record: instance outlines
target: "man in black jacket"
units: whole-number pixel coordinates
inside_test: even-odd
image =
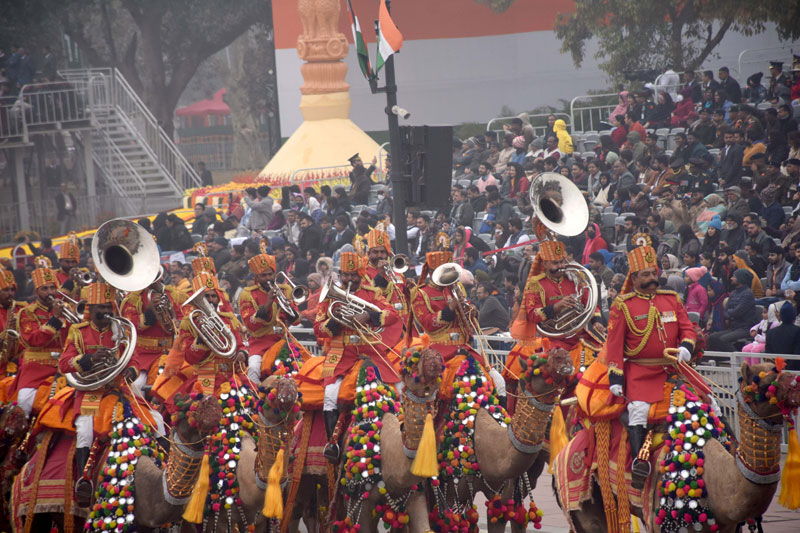
[[[741,178],[742,170],[742,163],[744,148],[743,146],[734,142],[734,131],[725,131],[724,138],[725,145],[720,154],[720,161],[718,174],[721,186],[726,187],[733,185],[738,185]]]
[[[772,354],[800,354],[800,328],[794,324],[797,313],[793,305],[790,301],[785,301],[779,311],[781,322],[778,326],[767,331],[766,336],[766,340],[765,353]],[[797,370],[800,365],[800,361],[793,361],[792,367],[786,366],[791,370]]]
[[[734,342],[739,339],[747,337],[751,326],[757,323],[759,318],[756,311],[754,295],[750,288],[752,281],[752,275],[748,270],[740,268],[735,271],[731,280],[733,290],[729,296],[725,305],[725,316],[727,320],[727,330],[715,332],[707,337],[707,350],[714,351],[731,352],[735,350]]]
[[[725,90],[729,100],[734,104],[738,104],[741,99],[741,89],[739,83],[730,76],[728,67],[724,66],[718,70],[719,82],[719,87]]]
[[[336,235],[325,250],[325,255],[332,257],[337,250],[346,244],[352,244],[353,240],[355,237],[355,233],[350,226],[350,221],[347,215],[340,214],[336,216],[334,223],[334,228]]]
[[[60,186],[62,191],[55,196],[55,200],[57,209],[57,219],[60,223],[60,231],[63,236],[68,232],[77,229],[76,210],[76,201],[72,193],[67,191],[67,184],[63,181]]]
[[[301,213],[299,222],[301,229],[299,241],[299,247],[301,252],[301,256],[305,259],[306,253],[310,250],[321,250],[322,242],[322,232],[320,227],[314,223],[313,218],[306,213]]]
[[[349,193],[349,197],[354,205],[366,205],[368,201],[370,187],[373,183],[371,177],[376,168],[374,164],[378,161],[374,157],[372,163],[368,169],[365,169],[363,162],[358,153],[348,159],[353,168],[349,175],[351,183],[351,187]]]

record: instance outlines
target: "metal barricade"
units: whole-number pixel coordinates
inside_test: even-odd
[[[610,113],[617,105],[619,96],[618,93],[605,93],[607,94],[587,95],[579,96],[572,99],[570,103],[570,122],[572,126],[572,133],[577,132],[598,131],[602,122],[608,122]]]
[[[568,131],[572,131],[572,123],[570,114],[559,112],[547,113],[528,115],[532,127],[536,136],[539,137],[543,136],[547,128],[547,119],[550,115],[554,115],[558,119],[564,120]],[[519,116],[507,116],[505,117],[496,117],[491,119],[487,124],[486,131],[497,132],[504,132],[503,126]]]

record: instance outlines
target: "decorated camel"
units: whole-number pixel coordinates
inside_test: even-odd
[[[29,424],[25,412],[13,403],[1,407],[0,421],[0,530],[4,531],[10,529],[10,502],[11,488],[14,478],[26,460],[23,442],[28,432]]]
[[[359,372],[359,380],[365,383],[356,388],[354,421],[344,433],[343,464],[330,468],[332,477],[338,478],[344,467],[343,482],[330,488],[337,489],[340,504],[335,512],[340,532],[359,524],[361,532],[376,531],[379,522],[389,525],[406,525],[412,531],[429,531],[424,493],[417,490],[424,478],[435,474],[435,437],[433,433],[433,415],[443,367],[441,354],[424,346],[415,346],[404,353],[402,373],[403,383],[402,410],[394,392],[379,381],[374,367],[363,365]],[[284,530],[296,531],[302,517],[311,531],[318,522],[326,523],[329,517],[317,512],[318,507],[328,512],[333,491],[325,490],[328,479],[307,468],[310,429],[299,428],[294,452],[295,470],[286,506],[293,507],[292,519],[284,524]],[[303,424],[313,424],[313,413],[307,413]],[[421,459],[414,467],[418,449]],[[423,462],[427,463],[428,471],[422,469]],[[366,438],[366,443],[355,442]],[[356,477],[353,467],[359,469]]]
[[[173,450],[168,462],[158,448],[150,431],[135,415],[127,402],[117,404],[108,450],[106,457],[90,458],[95,466],[96,495],[95,502],[88,512],[78,507],[73,494],[75,474],[72,462],[75,438],[67,433],[49,430],[42,433],[39,447],[14,480],[11,503],[14,530],[20,532],[49,530],[52,523],[64,530],[79,530],[88,517],[94,530],[113,529],[118,525],[125,530],[132,524],[145,527],[154,527],[180,519],[186,500],[179,490],[181,483],[192,486],[200,470],[200,461],[195,459],[202,451],[205,437],[215,431],[222,413],[217,401],[211,397],[183,398],[184,413],[193,413],[176,424],[172,432]]]
[[[611,478],[597,466],[602,459],[588,457],[579,441],[584,435],[580,432],[556,458],[554,482],[559,502],[576,532],[625,531],[628,513],[632,513],[644,521],[649,531],[717,531],[721,533],[737,531],[739,525],[763,514],[770,505],[780,479],[781,437],[785,421],[790,425],[790,451],[781,483],[781,504],[790,508],[800,507],[800,451],[791,420],[800,402],[800,379],[782,371],[783,362],[779,361],[777,366],[771,363],[742,364],[740,383],[737,393],[739,432],[738,447],[730,444],[722,424],[710,406],[684,384],[672,393],[665,426],[664,446],[650,445],[651,462],[656,466],[641,492],[631,488],[629,473],[625,483],[617,483],[614,462],[620,450],[613,447],[614,442],[627,443],[627,437],[619,434],[621,426],[614,420],[611,427]],[[619,498],[611,495],[627,484],[628,498]],[[601,439],[596,441],[599,454],[602,447]],[[628,447],[622,446],[622,457]]]
[[[476,492],[481,491],[487,496],[488,531],[503,531],[507,521],[523,527],[529,522],[538,523],[542,518],[532,499],[528,508],[522,502],[532,489],[521,476],[530,468],[542,450],[547,426],[560,393],[568,383],[573,373],[573,363],[568,352],[559,348],[520,356],[521,371],[516,409],[513,417],[509,417],[486,387],[487,381],[472,358],[467,357],[457,373],[452,402],[445,409],[444,430],[439,443],[439,477],[431,482],[435,506],[429,517],[442,531],[477,527],[478,513],[472,503]]]
[[[237,385],[235,381],[221,388],[218,401],[224,409],[218,431],[208,439],[205,455],[201,453],[198,460],[201,464],[201,471],[196,483],[188,487],[191,495],[182,519],[188,522],[202,525],[204,531],[227,531],[236,528],[244,530],[251,526],[261,529],[266,519],[280,519],[283,513],[283,499],[281,487],[289,457],[285,449],[299,414],[299,394],[294,380],[290,377],[270,376],[260,385],[256,400],[247,387]],[[252,432],[258,433],[257,444]]]

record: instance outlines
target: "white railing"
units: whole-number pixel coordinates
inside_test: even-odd
[[[129,121],[135,125],[141,139],[158,162],[165,169],[165,174],[178,195],[183,195],[185,189],[202,186],[200,177],[160,126],[155,118],[118,70],[109,68],[101,69],[69,69],[58,72],[67,80],[92,80],[93,93],[101,89],[105,94],[101,97],[95,98],[99,111],[112,109],[125,114]]]
[[[785,71],[790,70],[794,51],[797,47],[795,42],[795,46],[787,45],[776,47],[749,49],[742,50],[738,57],[738,72],[741,78],[738,80],[742,88],[746,88],[746,78],[758,71],[767,72],[767,66],[769,61],[776,60],[780,60],[784,62],[784,67]],[[746,56],[755,54],[762,56],[758,58],[752,58],[745,60]],[[750,68],[756,64],[760,64],[760,67]],[[768,80],[769,75],[768,72],[764,78]],[[783,52],[776,54],[773,52]]]
[[[572,99],[570,103],[570,123],[574,132],[598,131],[602,122],[608,122],[610,113],[616,106],[618,102],[618,93],[606,93],[608,94],[587,95],[579,96]],[[604,103],[611,100],[612,96],[614,99],[612,103]]]
[[[546,119],[551,115],[552,115],[565,121],[568,131],[571,131],[571,116],[565,113],[555,112],[553,113],[546,113],[530,115],[528,117],[534,130],[534,134],[539,137],[543,136],[547,128]],[[517,116],[509,116],[505,117],[496,117],[491,119],[487,124],[486,131],[499,132],[504,131],[502,124],[510,123],[513,118],[520,118]],[[541,119],[544,118],[545,124],[543,125],[535,125],[536,119]],[[500,129],[492,129],[493,125],[500,125]]]
[[[88,129],[92,127],[91,96],[85,83],[72,84],[61,82],[46,83],[25,85],[16,99],[0,106],[0,139],[14,142],[29,143],[31,134],[50,133],[73,129]]]

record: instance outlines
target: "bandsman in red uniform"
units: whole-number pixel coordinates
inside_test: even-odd
[[[191,391],[195,383],[199,383],[204,394],[217,396],[220,387],[234,377],[242,383],[246,383],[246,375],[243,373],[248,355],[240,333],[241,325],[232,312],[225,309],[223,296],[217,278],[209,272],[202,272],[193,278],[192,284],[193,294],[203,290],[203,296],[211,305],[223,323],[232,332],[236,346],[232,357],[223,357],[212,350],[204,341],[190,320],[191,304],[184,304],[184,316],[181,322],[176,339],[169,353],[164,370],[158,377],[152,389],[152,393],[165,404],[169,412],[174,412],[175,408],[173,399],[176,393],[187,394]]]
[[[59,264],[60,268],[56,271],[56,275],[60,290],[77,301],[81,290],[80,286],[76,286],[73,276],[73,272],[77,272],[80,259],[80,245],[76,234],[72,231],[68,236],[65,242],[61,244],[59,255]]]
[[[12,393],[16,391],[18,405],[30,416],[33,411],[38,411],[51,395],[54,378],[57,372],[58,362],[68,330],[68,324],[63,317],[64,303],[56,298],[58,286],[55,272],[51,269],[46,258],[39,258],[40,266],[32,272],[32,279],[37,300],[21,310],[18,319],[20,330],[20,340],[23,348],[23,352],[19,371],[12,387]],[[38,399],[37,404],[34,409],[34,402]]]
[[[691,359],[696,340],[695,330],[677,294],[672,291],[658,289],[657,255],[653,247],[643,246],[633,250],[628,254],[629,272],[620,295],[615,300],[610,311],[606,356],[609,373],[610,393],[626,400],[629,420],[628,434],[633,458],[632,474],[634,487],[642,488],[650,469],[650,464],[637,458],[646,436],[650,405],[662,400],[665,381],[670,373],[681,372],[681,365],[673,366],[665,357],[665,348],[678,349],[678,359],[685,364]],[[699,377],[689,369],[690,375],[682,375],[691,382],[704,388],[706,384],[695,382]]]
[[[516,382],[521,371],[518,361],[519,354],[529,355],[540,348],[542,337],[537,331],[537,326],[545,321],[559,316],[573,306],[586,306],[589,298],[588,293],[584,293],[580,300],[576,296],[576,284],[563,273],[567,263],[565,245],[558,240],[546,240],[541,242],[524,289],[520,310],[511,327],[511,336],[519,342],[508,355],[503,376]],[[584,330],[568,337],[552,338],[548,341],[551,347],[558,347],[570,352],[576,371],[580,371],[593,360],[596,347],[602,340],[589,337]],[[605,330],[599,308],[596,308],[588,326],[603,335]]]
[[[252,257],[248,262],[249,267],[254,276],[254,285],[243,288],[239,300],[239,309],[243,323],[249,334],[248,378],[257,385],[268,373],[274,363],[278,348],[275,343],[282,343],[288,335],[288,327],[300,322],[300,314],[293,302],[291,296],[292,289],[287,285],[275,285],[276,261],[274,257],[263,252]],[[278,303],[272,290],[281,290],[293,313],[287,313]],[[271,357],[265,361],[264,356],[269,350]]]
[[[22,302],[15,301],[14,297],[17,291],[17,285],[12,273],[0,267],[0,379],[15,375],[18,369],[18,363],[17,359],[21,346],[19,339],[18,313],[26,304]]]
[[[366,235],[368,264],[366,268],[366,275],[371,284],[380,290],[385,300],[391,304],[400,316],[403,324],[408,324],[409,312],[409,294],[408,285],[403,275],[394,271],[391,276],[387,274],[388,260],[392,255],[389,235],[382,228],[380,223],[378,227],[370,230]]]
[[[320,302],[314,326],[315,334],[324,347],[324,358],[322,377],[325,388],[323,406],[324,421],[329,442],[322,454],[333,463],[339,459],[339,446],[331,440],[339,416],[338,401],[339,391],[345,376],[355,368],[360,359],[368,359],[377,367],[383,382],[399,387],[401,381],[398,355],[391,349],[400,341],[403,326],[399,315],[383,297],[379,290],[365,283],[366,260],[354,252],[342,252],[340,260],[340,280],[343,288],[351,294],[377,307],[378,311],[368,310],[357,315],[354,320],[361,325],[362,330],[356,330],[341,324],[328,316],[329,298]]]
[[[135,389],[141,391],[147,384],[152,385],[157,377],[159,365],[172,347],[175,334],[183,316],[182,305],[187,295],[173,286],[163,284],[165,303],[172,308],[174,315],[174,322],[167,317],[159,316],[154,309],[154,305],[158,305],[161,295],[159,291],[153,290],[153,286],[143,290],[129,293],[122,302],[121,315],[132,322],[137,330],[137,343],[134,354],[131,360],[131,366],[136,369],[137,375],[134,383]],[[162,283],[158,280],[154,285]]]
[[[75,487],[76,500],[80,506],[88,506],[93,492],[92,482],[84,472],[95,438],[104,439],[111,429],[113,408],[119,400],[120,394],[128,394],[128,388],[124,380],[132,380],[136,374],[136,369],[128,367],[109,384],[96,390],[77,391],[65,386],[43,410],[38,425],[55,429],[68,429],[74,426],[76,438],[75,458],[77,471],[82,474]],[[115,289],[106,283],[96,282],[83,288],[81,298],[87,302],[87,321],[71,325],[58,364],[61,374],[84,373],[92,369],[95,364],[114,365],[120,355],[114,349],[116,343],[109,318],[114,312]],[[135,412],[146,422],[151,421],[138,407]],[[136,406],[136,401],[131,401],[131,406]],[[57,424],[52,421],[60,419]]]
[[[505,405],[506,399],[505,381],[498,371],[492,368],[488,368],[484,357],[473,349],[472,342],[475,328],[462,317],[469,315],[472,304],[465,300],[467,309],[458,309],[462,305],[453,296],[453,291],[449,288],[436,285],[430,276],[436,268],[443,264],[452,262],[453,255],[450,251],[427,252],[425,262],[417,285],[411,289],[411,300],[412,312],[422,331],[430,337],[430,347],[440,352],[445,363],[446,367],[439,392],[439,398],[445,400],[450,398],[455,375],[464,357],[470,354],[480,364],[486,374],[490,376],[501,404]],[[463,286],[459,280],[454,286],[464,294]]]

